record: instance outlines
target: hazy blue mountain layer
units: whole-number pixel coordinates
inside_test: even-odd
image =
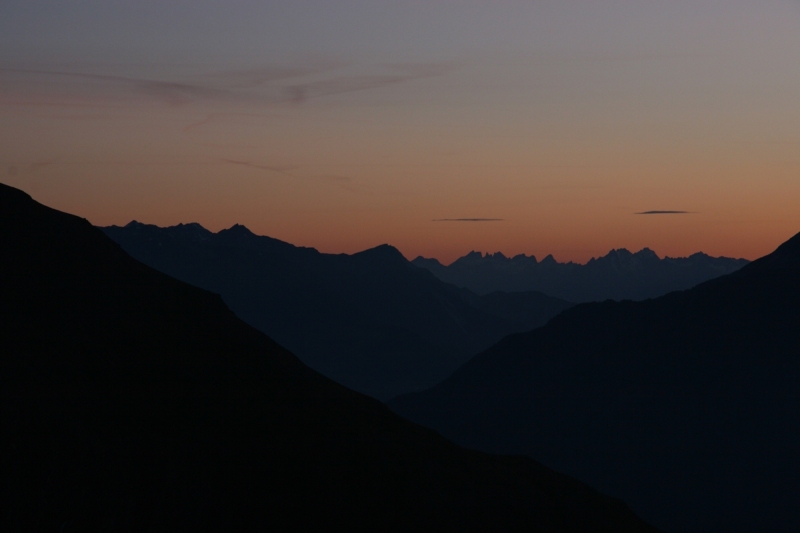
[[[532,256],[519,255],[509,259],[501,253],[491,254],[471,253],[446,266],[433,259],[419,257],[411,261],[417,266],[428,269],[441,280],[483,294],[495,291],[538,291],[573,302],[582,302],[612,300],[642,300],[659,296],[675,290],[685,290],[705,281],[736,271],[749,262],[745,259],[715,258],[702,253],[697,253],[685,258],[660,258],[651,250],[646,248],[633,254],[623,249],[612,250],[606,256],[590,260],[587,264],[559,263],[550,255],[541,261]]]
[[[432,432],[400,419],[377,401],[346,389],[304,366],[297,358],[231,313],[218,296],[166,276],[133,259],[88,221],[41,206],[22,192],[0,184],[0,481],[4,496],[0,527],[4,531],[257,531],[286,530],[385,531],[390,530],[653,531],[621,503],[523,457],[495,457],[461,449]]]
[[[252,233],[240,224],[214,234],[195,223],[164,228],[133,222],[124,227],[101,228],[135,258],[152,267],[188,283],[218,293],[238,316],[299,356],[304,363],[348,387],[384,400],[401,393],[422,390],[444,379],[468,359],[510,333],[533,329],[571,304],[536,292],[478,295],[440,281],[426,271],[410,264],[395,248],[385,245],[352,255],[323,253]]]
[[[788,532],[800,529],[800,259],[800,233],[771,254],[735,272],[684,291],[641,302],[582,303],[562,313],[540,329],[510,336],[470,361],[447,380],[426,392],[397,398],[389,404],[398,413],[437,430],[464,446],[487,451],[529,455],[626,501],[644,518],[667,531]]]

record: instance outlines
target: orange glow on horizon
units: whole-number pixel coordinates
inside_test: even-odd
[[[302,11],[287,19],[263,17],[272,32],[227,12],[217,14],[250,29],[246,50],[238,50],[225,29],[214,42],[181,33],[203,53],[175,49],[172,31],[155,28],[152,42],[122,20],[106,21],[134,43],[116,50],[64,30],[57,16],[40,28],[33,11],[15,10],[16,23],[0,22],[22,44],[0,49],[0,181],[27,191],[41,203],[85,217],[97,225],[124,224],[133,219],[162,226],[195,221],[215,231],[241,222],[255,232],[326,252],[356,252],[386,242],[411,259],[421,254],[448,263],[472,250],[532,255],[582,263],[616,248],[650,248],[661,256],[684,256],[695,252],[756,259],[800,231],[800,106],[796,105],[800,78],[800,10],[786,4],[765,9],[739,1],[713,20],[696,16],[696,4],[599,5],[585,3],[586,13],[552,1],[476,11],[409,5],[382,32],[361,34],[368,26],[337,15],[326,41]],[[35,43],[52,34],[55,45],[39,56]],[[442,24],[423,28],[413,21],[423,12]],[[486,19],[497,25],[484,36],[463,29],[481,27]],[[95,23],[107,15],[86,13],[86,28],[106,27]],[[684,214],[635,215],[650,210],[688,211]],[[381,25],[382,18],[356,9],[355,14]],[[433,221],[443,219],[503,219],[491,221]]]

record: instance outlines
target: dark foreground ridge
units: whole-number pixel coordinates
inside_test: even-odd
[[[653,531],[621,503],[523,457],[495,457],[458,448],[436,434],[397,417],[378,402],[341,387],[302,365],[294,356],[234,316],[215,295],[174,280],[135,261],[87,221],[42,206],[20,191],[0,184],[0,458],[0,475],[4,497],[0,528],[5,531],[155,531],[307,529],[420,529],[576,531]]]
[[[183,224],[165,228],[133,222],[125,226],[101,228],[131,256],[149,266],[185,282],[219,294],[235,314],[298,356],[304,363],[341,384],[384,401],[399,394],[424,390],[449,376],[467,360],[509,334],[536,328],[572,304],[540,293],[495,293],[482,296],[440,281],[428,271],[411,265],[393,246],[384,245],[352,255],[324,253],[255,234],[240,224],[214,234],[198,224]]]
[[[732,273],[687,290],[644,302],[607,302],[574,306],[533,332],[510,336],[466,364],[445,382],[424,393],[399,398],[389,404],[393,409],[469,447],[499,453],[527,454],[553,468],[565,472],[625,501],[645,519],[666,530],[678,532],[800,532],[800,266],[800,233],[771,254]]]

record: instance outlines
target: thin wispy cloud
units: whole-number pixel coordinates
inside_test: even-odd
[[[308,180],[329,184],[348,191],[349,192],[360,192],[365,186],[357,183],[350,177],[341,175],[304,175],[301,173],[294,173],[301,167],[295,166],[281,166],[256,163],[249,161],[224,158],[218,158],[219,161],[228,164],[246,167],[258,170],[264,170],[273,173],[284,175],[293,179]]]
[[[219,100],[230,100],[234,95],[228,90],[194,83],[159,80],[65,70],[50,70],[15,68],[0,68],[0,80],[5,81],[4,95],[13,94],[15,89],[22,91],[32,91],[36,96],[45,97],[45,104],[59,103],[51,97],[72,97],[90,103],[109,98],[128,98],[137,95],[174,106],[183,105],[200,99]]]
[[[178,79],[161,79],[138,76],[91,72],[68,68],[52,69],[0,66],[0,105],[33,105],[67,107],[88,107],[151,102],[177,107],[199,102],[248,105],[256,107],[306,104],[311,99],[375,89],[445,74],[453,67],[443,64],[399,65],[383,65],[355,68],[336,63],[291,67],[267,67],[245,70],[185,75]]]
[[[297,168],[295,167],[284,167],[260,164],[247,161],[236,160],[224,158],[220,158],[220,161],[230,164],[263,170],[284,175],[290,177],[294,177],[291,171]]]
[[[34,174],[43,169],[63,162],[62,157],[52,157],[43,159],[36,160],[26,164],[14,163],[7,166],[7,174],[11,177],[19,176],[30,174]]]
[[[504,221],[504,219],[498,218],[446,218],[444,219],[433,219],[432,222],[495,222]]]
[[[451,70],[452,66],[445,64],[424,64],[422,65],[394,65],[387,67],[393,72],[385,74],[350,76],[342,76],[305,83],[295,84],[285,88],[284,94],[288,102],[295,104],[301,104],[312,98],[376,89],[388,86],[441,75]]]
[[[664,215],[685,214],[695,214],[695,212],[686,211],[678,210],[652,210],[648,211],[633,213],[636,215]]]
[[[344,67],[344,62],[326,62],[310,65],[287,67],[280,67],[270,66],[248,69],[232,70],[208,74],[204,78],[217,84],[223,84],[230,88],[244,88],[249,89],[259,87],[274,82],[307,76]]]

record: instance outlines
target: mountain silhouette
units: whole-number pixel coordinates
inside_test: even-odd
[[[101,229],[135,258],[152,267],[188,283],[220,294],[228,306],[241,318],[296,354],[307,365],[348,387],[383,400],[405,392],[424,390],[447,377],[465,361],[510,333],[533,329],[572,304],[538,293],[478,295],[442,282],[430,273],[409,263],[395,247],[384,245],[352,255],[327,254],[254,234],[240,224],[214,234],[195,223],[164,228],[133,222],[126,226]]]
[[[702,253],[697,253],[685,258],[660,258],[651,249],[645,248],[635,253],[622,249],[611,250],[606,256],[591,259],[587,264],[558,263],[550,254],[540,262],[533,256],[519,255],[509,258],[500,253],[484,255],[474,251],[446,266],[433,259],[418,257],[412,263],[431,272],[443,281],[483,294],[495,291],[538,291],[570,301],[581,302],[612,300],[641,300],[660,296],[675,290],[685,290],[705,281],[736,271],[749,262],[743,259],[714,258]]]
[[[493,457],[459,448],[432,432],[402,420],[377,401],[349,390],[308,369],[298,359],[229,311],[218,296],[170,278],[134,260],[88,221],[44,207],[16,189],[0,185],[0,466],[4,499],[0,525],[6,531],[210,531],[290,529],[372,530],[425,529],[579,531],[653,531],[621,503],[523,457]]]
[[[642,302],[611,302],[580,304],[564,312],[540,329],[510,336],[470,361],[444,382],[423,393],[401,397],[389,403],[392,409],[470,448],[502,453],[526,454],[624,500],[646,520],[670,532],[800,531],[800,254],[800,234],[764,258],[755,261],[735,273],[706,282],[694,288]]]

